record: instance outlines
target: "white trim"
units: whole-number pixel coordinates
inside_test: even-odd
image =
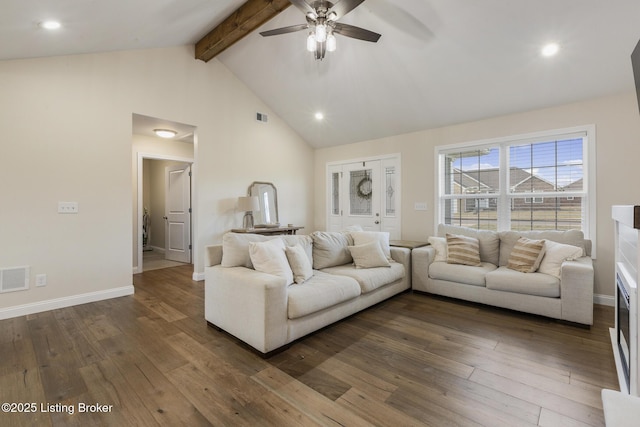
[[[98,301],[126,296],[135,294],[133,285],[129,285],[123,287],[111,289],[103,291],[99,291],[48,300],[0,309],[0,320],[12,318],[41,312],[51,310],[63,308]]]
[[[614,296],[599,294],[594,294],[594,304],[615,307],[615,298]]]
[[[138,265],[133,267],[133,275],[142,272],[143,249],[142,238],[142,221],[139,220],[140,212],[143,212],[143,159],[160,160],[166,160],[187,163],[191,164],[191,175],[192,195],[195,194],[195,162],[193,157],[183,157],[153,153],[137,152],[137,215],[135,219],[137,226],[138,239],[137,240],[137,261]],[[192,263],[196,256],[196,249],[193,242],[196,235],[195,224],[195,215],[196,209],[194,203],[194,199],[192,196],[191,206],[192,210],[191,225],[192,229],[191,244],[191,257]],[[194,139],[196,138],[194,133]]]
[[[204,272],[200,273],[194,272],[193,271],[192,280],[197,281],[201,281],[205,280],[205,274]]]

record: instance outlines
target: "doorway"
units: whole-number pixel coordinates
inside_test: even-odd
[[[145,270],[192,263],[197,254],[192,245],[193,237],[197,231],[195,214],[197,202],[195,195],[196,176],[195,151],[197,144],[197,130],[196,126],[133,113],[132,118],[132,129],[133,205],[132,242],[133,274],[140,273]],[[169,188],[181,190],[167,196]],[[170,135],[161,137],[161,133],[170,133]]]
[[[401,233],[401,195],[400,154],[386,156],[346,161],[327,164],[327,231],[340,231],[352,226],[357,225],[368,231],[382,231],[389,232],[391,239],[400,239]]]

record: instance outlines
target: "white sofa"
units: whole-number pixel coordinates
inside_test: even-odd
[[[362,231],[355,240],[351,233],[316,232],[311,235],[277,236],[268,237],[252,234],[225,233],[222,245],[207,246],[205,257],[205,317],[208,323],[227,332],[243,341],[265,356],[310,333],[411,288],[410,249],[388,247],[388,234],[381,233],[380,247],[389,257],[389,267],[356,268],[348,246],[365,247],[357,242],[373,237]],[[253,242],[263,242],[270,239],[282,239],[287,247],[302,246],[313,268],[313,276],[301,283],[288,283],[289,279],[254,269],[248,247]]]
[[[437,235],[444,238],[447,233],[478,238],[481,266],[451,264],[441,259],[444,254],[438,254],[440,259],[436,261],[436,249],[434,245],[419,248],[412,250],[412,286],[414,290],[501,307],[587,325],[593,325],[593,297],[594,275],[591,253],[591,242],[584,239],[583,233],[577,230],[563,231],[502,232],[484,231],[440,224]],[[568,260],[556,257],[561,251],[548,249],[542,259],[541,270],[544,264],[557,265],[557,274],[546,274],[542,272],[524,273],[506,267],[514,246],[519,237],[544,240],[582,249],[579,256]],[[547,243],[555,248],[568,249],[563,246]]]

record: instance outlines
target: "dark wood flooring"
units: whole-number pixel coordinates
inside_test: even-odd
[[[614,322],[612,307],[595,307],[595,324],[590,330],[539,317],[420,294],[404,293],[301,340],[287,350],[265,361],[228,335],[207,326],[203,316],[203,283],[191,281],[191,266],[145,272],[134,277],[136,295],[0,321],[0,401],[36,411],[17,413],[0,412],[0,426],[181,426],[310,426],[370,426],[604,426],[600,389],[618,387],[608,330]],[[108,407],[81,407],[85,405],[112,405]]]

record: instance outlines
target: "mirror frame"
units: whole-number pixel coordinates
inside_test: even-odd
[[[275,185],[271,182],[257,181],[253,181],[248,188],[247,195],[250,196],[254,196],[252,190],[254,186],[259,185],[269,186],[273,189],[274,199],[275,217],[275,221],[268,225],[273,224],[279,224],[278,198],[277,193],[277,189]],[[262,202],[259,198],[259,202],[261,209],[261,213],[265,210]],[[267,225],[260,222],[256,222],[256,225]],[[254,220],[257,219],[254,214]],[[260,215],[262,219],[262,214],[260,214]]]

